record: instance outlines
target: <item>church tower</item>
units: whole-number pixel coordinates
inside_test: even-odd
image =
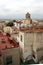
[[[29,13],[27,11],[26,16],[26,23],[28,24],[32,24],[32,21]]]
[[[26,19],[30,19],[30,15],[27,11],[26,15]]]

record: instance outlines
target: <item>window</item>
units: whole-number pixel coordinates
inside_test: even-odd
[[[12,64],[12,56],[8,56],[6,59],[6,65]]]
[[[22,41],[22,34],[21,36],[21,43]]]

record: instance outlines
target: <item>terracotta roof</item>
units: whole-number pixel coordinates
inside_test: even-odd
[[[43,27],[32,27],[34,28],[30,27],[31,28],[27,27],[29,28],[20,28],[20,31],[25,32],[43,32]]]
[[[0,36],[4,35],[3,34],[1,30],[0,32]]]
[[[22,24],[24,22],[19,21],[17,22],[16,23]]]
[[[19,46],[16,41],[11,40],[10,38],[5,35],[1,35],[3,36],[0,36],[0,50],[8,49],[12,48],[17,47]]]

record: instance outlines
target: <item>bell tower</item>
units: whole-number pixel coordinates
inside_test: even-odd
[[[27,11],[26,15],[26,19],[30,19],[30,15]]]
[[[32,20],[30,15],[31,14],[27,12],[26,15],[26,23],[28,24],[32,24]]]

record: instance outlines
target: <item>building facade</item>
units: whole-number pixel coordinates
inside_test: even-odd
[[[2,35],[0,32],[1,36],[0,34],[0,65],[20,65],[20,53],[19,48],[19,44],[17,44],[17,42],[11,39],[10,38],[7,34],[7,37],[6,35]]]
[[[23,28],[25,29],[21,29],[19,33],[19,42],[21,55],[21,58],[23,61],[26,60],[34,59],[35,61],[36,62],[41,60],[43,56],[43,29],[41,28],[31,28],[33,29],[29,28],[31,29],[27,29]]]

